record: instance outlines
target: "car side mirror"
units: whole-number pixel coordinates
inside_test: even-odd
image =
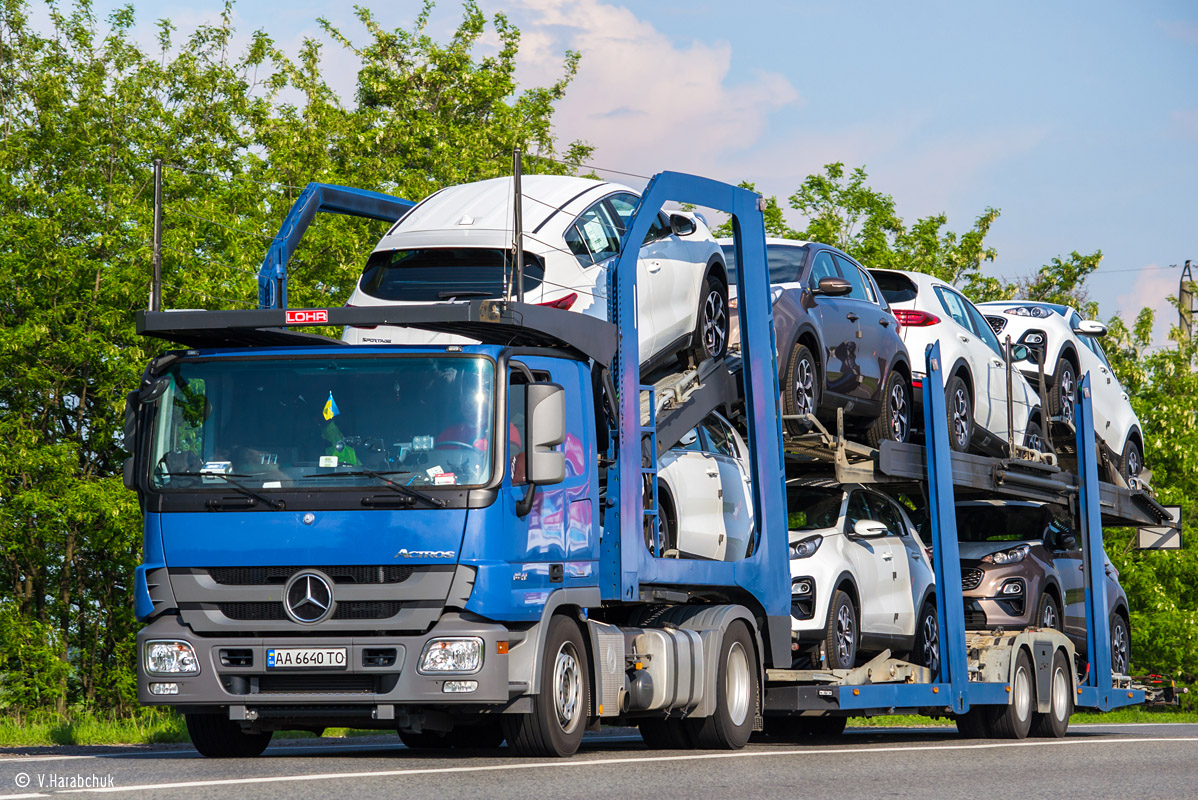
[[[560,483],[565,478],[564,454],[553,449],[565,439],[565,394],[562,386],[549,383],[534,383],[526,387],[526,428],[530,437],[526,449],[526,467],[528,484],[543,485]]]
[[[1086,320],[1080,322],[1073,329],[1074,333],[1081,336],[1086,336],[1101,337],[1106,335],[1108,331],[1107,325],[1094,320]]]
[[[838,296],[848,295],[852,290],[852,286],[850,282],[843,278],[839,277],[824,277],[819,280],[816,288],[812,293],[817,295]]]
[[[680,438],[679,443],[681,446],[685,447],[695,443],[698,438],[698,434],[697,429],[691,429]]]
[[[880,521],[870,520],[858,520],[854,526],[854,533],[859,536],[866,538],[877,538],[886,535],[889,531],[886,525]]]
[[[1010,356],[1012,363],[1030,360],[1032,355],[1032,350],[1025,345],[1017,344],[1011,347],[1010,352]]]
[[[1077,545],[1075,536],[1068,534],[1062,534],[1059,538],[1059,546],[1061,550],[1071,550],[1076,549]]]
[[[682,214],[671,214],[669,218],[672,234],[679,236],[686,236],[692,234],[697,230],[697,226],[694,220]]]

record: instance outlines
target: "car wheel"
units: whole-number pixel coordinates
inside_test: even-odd
[[[1057,601],[1051,594],[1044,593],[1041,597],[1034,620],[1032,624],[1037,627],[1056,630],[1062,630],[1060,611]]]
[[[842,590],[837,589],[833,594],[829,609],[825,632],[826,666],[832,669],[850,669],[855,665],[859,638],[858,634],[856,609],[852,598]]]
[[[1067,358],[1061,357],[1053,377],[1053,383],[1048,400],[1050,414],[1054,417],[1058,416],[1070,423],[1074,422],[1076,399],[1076,369]]]
[[[1048,452],[1048,447],[1046,442],[1043,437],[1043,431],[1039,423],[1034,421],[1029,421],[1026,428],[1024,446],[1029,449],[1040,453],[1044,453]]]
[[[696,314],[696,327],[692,340],[692,358],[696,365],[707,359],[722,357],[726,352],[729,338],[730,320],[728,309],[727,289],[718,278],[708,276],[704,281]]]
[[[911,392],[909,382],[897,371],[892,368],[885,384],[880,414],[866,430],[866,443],[873,447],[878,447],[883,440],[890,440],[902,443],[910,439],[911,417]]]
[[[1137,477],[1141,472],[1143,465],[1143,460],[1141,451],[1139,446],[1135,440],[1129,437],[1125,445],[1120,462],[1120,471],[1125,480],[1130,484],[1130,478]]]
[[[243,730],[239,723],[229,720],[226,715],[217,713],[197,713],[184,715],[189,736],[195,749],[202,755],[209,758],[236,758],[255,757],[261,755],[271,741],[272,731],[254,733]]]
[[[819,375],[818,366],[810,349],[801,343],[794,343],[788,363],[787,376],[783,393],[783,409],[785,415],[814,415],[818,407],[819,397]],[[811,426],[799,420],[784,420],[786,431],[792,435],[800,435],[809,431]]]
[[[1122,614],[1116,613],[1112,618],[1110,629],[1111,655],[1111,668],[1113,673],[1124,675],[1128,674],[1130,655],[1130,647],[1129,626]]]
[[[936,604],[929,601],[924,603],[917,619],[916,639],[913,659],[916,663],[929,669],[934,677],[938,674],[940,666],[939,635]]]
[[[974,419],[972,403],[966,383],[959,375],[955,375],[949,380],[946,392],[947,420],[951,450],[965,453],[969,448],[972,437]]]
[[[1031,733],[1036,737],[1061,738],[1065,736],[1073,709],[1073,695],[1072,676],[1067,659],[1063,651],[1059,650],[1053,655],[1052,670],[1049,681],[1050,697],[1050,707],[1048,713],[1035,713]]]
[[[1030,731],[1036,706],[1034,673],[1027,652],[1021,649],[1016,659],[1010,687],[1010,704],[999,708],[991,723],[992,734],[997,738],[1025,739]]]
[[[694,727],[694,739],[696,746],[706,749],[738,749],[748,744],[758,709],[758,668],[755,648],[748,628],[741,620],[731,623],[725,632],[721,646],[718,664],[715,714],[704,719],[689,721]]]

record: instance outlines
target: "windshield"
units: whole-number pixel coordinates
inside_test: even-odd
[[[987,504],[976,506],[958,506],[956,512],[959,541],[966,542],[1041,541],[1050,534],[1054,516],[1046,506],[995,506]]]
[[[438,355],[389,357],[295,357],[284,359],[221,359],[177,362],[165,375],[168,385],[158,402],[153,426],[150,485],[156,489],[227,489],[230,484],[261,490],[307,488],[382,487],[390,480],[402,486],[484,485],[490,479],[494,397],[494,364],[479,356]]]
[[[794,283],[800,280],[808,252],[807,245],[786,245],[768,244],[766,249],[771,284]],[[730,243],[721,245],[724,255],[730,282],[735,284],[738,279],[734,245]]]
[[[804,530],[815,530],[836,527],[839,520],[843,494],[840,490],[824,490],[805,488],[799,490],[791,489],[788,493],[788,528],[793,531]]]
[[[360,282],[361,289],[370,296],[386,301],[435,301],[456,298],[497,298],[502,297],[505,275],[514,269],[511,253],[506,250],[464,247],[379,251],[370,256]],[[526,293],[540,286],[544,275],[544,267],[539,257],[526,252],[524,256],[524,289]]]

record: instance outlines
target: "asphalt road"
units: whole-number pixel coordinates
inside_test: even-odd
[[[405,749],[395,738],[283,741],[274,744],[259,759],[207,761],[186,746],[139,748],[38,748],[0,751],[0,799],[100,793],[115,797],[208,799],[352,797],[356,800],[379,798],[565,798],[588,797],[711,800],[718,798],[921,798],[1069,798],[1138,800],[1198,797],[1198,724],[1072,726],[1066,739],[1014,742],[963,740],[951,729],[850,729],[836,741],[804,746],[755,742],[740,752],[653,752],[645,750],[634,731],[589,736],[579,754],[564,760],[510,758],[505,750],[428,754]],[[90,778],[90,786],[71,787]]]

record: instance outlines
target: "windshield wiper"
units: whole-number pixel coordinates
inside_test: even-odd
[[[381,472],[359,466],[356,470],[343,472],[327,473],[319,473],[301,476],[305,478],[353,476],[353,477],[368,476],[373,477],[383,482],[391,489],[397,493],[413,499],[418,499],[440,509],[445,506],[445,502],[441,499],[388,479],[387,475],[400,475],[411,474],[411,471],[387,471]]]
[[[492,297],[494,293],[486,290],[445,290],[438,292],[438,298],[443,300],[447,299],[451,300],[461,298],[484,297]]]
[[[283,501],[273,499],[232,479],[236,477],[256,477],[252,475],[237,473],[205,472],[186,471],[168,473],[172,477],[218,477],[225,481],[234,490],[245,496],[262,502],[275,510],[282,510],[286,507]]]

